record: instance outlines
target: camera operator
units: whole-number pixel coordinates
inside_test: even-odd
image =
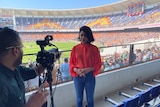
[[[5,27],[0,29],[0,107],[41,107],[46,101],[49,94],[47,90],[44,90],[44,87],[42,83],[41,87],[38,90],[38,91],[31,95],[27,102],[26,103],[25,96],[25,92],[24,81],[35,78],[38,75],[43,72],[45,68],[44,68],[40,65],[38,65],[33,68],[27,68],[23,66],[19,65],[22,63],[23,52],[22,47],[23,49],[23,45],[19,35],[18,32],[15,31],[9,28]]]

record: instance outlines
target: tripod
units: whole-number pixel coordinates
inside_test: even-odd
[[[39,79],[39,85],[40,85],[46,81],[48,82],[50,90],[50,91],[51,107],[54,107],[53,95],[52,90],[52,73],[51,73],[53,69],[54,64],[52,63],[56,61],[56,59],[59,59],[60,55],[60,54],[57,47],[53,44],[52,45],[49,41],[53,40],[53,39],[52,35],[47,35],[45,38],[45,40],[37,40],[36,43],[40,46],[41,50],[41,51],[38,52],[36,61],[41,64],[45,67],[46,67],[47,71],[47,73],[43,82]],[[44,48],[45,46],[49,45],[47,46],[52,46],[56,47],[49,51],[45,51]],[[42,106],[43,107],[47,107],[47,102]]]
[[[52,77],[53,63],[52,65],[50,64],[48,65],[47,66],[46,70],[47,68],[47,72],[45,78],[43,82],[40,80],[39,83],[41,84],[45,82],[46,80],[48,82],[50,90],[50,94],[51,106],[49,107],[54,107],[54,101],[52,89],[52,79],[53,81]],[[47,102],[43,104],[42,107],[47,107]]]

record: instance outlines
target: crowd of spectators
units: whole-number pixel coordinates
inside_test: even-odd
[[[94,35],[97,43],[101,44],[101,46],[108,46],[121,45],[126,44],[133,43],[137,42],[151,39],[158,40],[159,40],[160,36],[160,34],[159,29],[155,29],[157,28],[153,29],[140,30],[128,31],[123,31],[101,32],[94,32]],[[77,33],[60,33],[56,32],[58,33],[20,33],[20,35],[22,39],[24,42],[29,41],[36,41],[38,39],[45,39],[43,38],[47,35],[52,35],[54,39],[54,41],[73,41],[77,40]]]
[[[103,65],[102,69],[104,70],[101,70],[105,72],[107,71],[111,71],[111,70],[123,67],[128,66],[131,64],[136,64],[141,63],[152,60],[159,58],[160,58],[160,48],[159,46],[155,44],[156,45],[152,45],[152,46],[141,49],[139,49],[135,48],[133,53],[132,56],[132,62],[130,63],[131,58],[130,60],[129,57],[130,59],[130,52],[129,54],[128,50],[124,50],[124,52],[120,53],[116,52],[113,54],[109,54],[105,53],[107,54],[103,57]]]

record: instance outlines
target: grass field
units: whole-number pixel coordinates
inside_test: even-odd
[[[36,61],[36,55],[40,50],[40,46],[35,43],[37,42],[24,42],[24,44],[23,42],[24,46],[23,50],[24,52],[23,61],[21,62],[25,63],[32,62]],[[80,42],[73,41],[71,42],[49,42],[55,45],[60,50],[58,51],[62,51],[61,58],[60,56],[60,61],[64,60],[63,59],[63,58],[68,57],[69,57],[70,53],[71,52],[67,50],[71,50],[73,46],[77,44],[78,43]],[[48,50],[56,47],[51,46],[47,46],[43,49]],[[65,51],[67,52],[62,52]]]

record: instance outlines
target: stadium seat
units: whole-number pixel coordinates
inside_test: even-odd
[[[139,102],[139,96],[135,96],[134,98],[129,98],[124,101],[124,107],[140,107]]]
[[[139,105],[141,106],[152,100],[151,94],[151,90],[147,90],[147,91],[140,92],[138,95],[139,97]]]
[[[156,86],[150,88],[150,91],[152,92],[150,92],[153,102],[152,106],[153,105],[154,106],[158,97],[160,94],[160,85],[156,85]]]
[[[151,96],[153,99],[159,96],[160,94],[160,85],[156,85],[156,86],[150,88],[151,94]]]

